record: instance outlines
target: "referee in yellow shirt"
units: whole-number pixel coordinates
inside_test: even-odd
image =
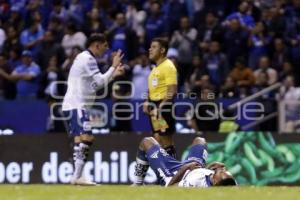
[[[175,120],[172,114],[173,103],[174,96],[176,95],[177,89],[177,72],[176,68],[172,62],[166,57],[168,49],[168,41],[161,38],[156,38],[152,40],[151,45],[149,51],[149,59],[157,65],[154,67],[148,77],[148,85],[149,89],[148,100],[144,102],[143,111],[149,115],[153,133],[155,138],[161,145],[171,156],[176,157],[176,153],[172,137],[175,131]],[[175,110],[173,112],[175,115]]]

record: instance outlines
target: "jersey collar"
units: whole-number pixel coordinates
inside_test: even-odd
[[[88,51],[96,60],[96,56],[92,53],[93,52],[88,49],[85,50]]]
[[[159,66],[167,60],[168,60],[167,56],[165,59],[164,57],[164,60],[157,65],[155,66],[158,67]]]

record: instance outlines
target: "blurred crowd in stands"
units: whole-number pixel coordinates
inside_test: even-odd
[[[147,58],[150,41],[155,37],[166,37],[169,41],[168,57],[174,61],[178,70],[179,80],[179,93],[197,93],[201,98],[205,94],[214,93],[216,97],[233,98],[243,98],[271,85],[279,81],[283,81],[282,98],[300,100],[300,93],[298,88],[300,77],[300,0],[295,0],[0,0],[0,99],[21,99],[44,98],[49,99],[50,94],[64,95],[65,87],[53,83],[66,80],[72,62],[78,53],[85,49],[85,42],[90,35],[95,32],[105,34],[109,40],[110,49],[103,57],[98,59],[100,69],[104,72],[109,67],[111,55],[115,50],[120,49],[125,53],[126,74],[118,79],[131,81],[135,87],[133,97],[137,99],[142,98],[147,90],[147,77],[151,69],[151,63]],[[120,94],[128,94],[127,89],[121,86],[112,88],[118,90]],[[274,98],[274,93],[269,93],[261,98]],[[18,76],[18,74],[28,74],[29,76]]]

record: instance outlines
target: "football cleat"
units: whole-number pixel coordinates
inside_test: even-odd
[[[87,180],[83,177],[81,177],[77,179],[72,179],[70,183],[73,185],[88,186],[96,186],[97,184],[95,182]]]

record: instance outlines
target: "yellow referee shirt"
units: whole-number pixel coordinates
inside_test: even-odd
[[[172,62],[171,60],[167,59],[164,61],[156,67],[152,69],[152,70],[148,77],[149,97],[151,101],[158,101],[164,99],[167,95],[167,86],[170,85],[177,85],[177,72],[176,68]]]

